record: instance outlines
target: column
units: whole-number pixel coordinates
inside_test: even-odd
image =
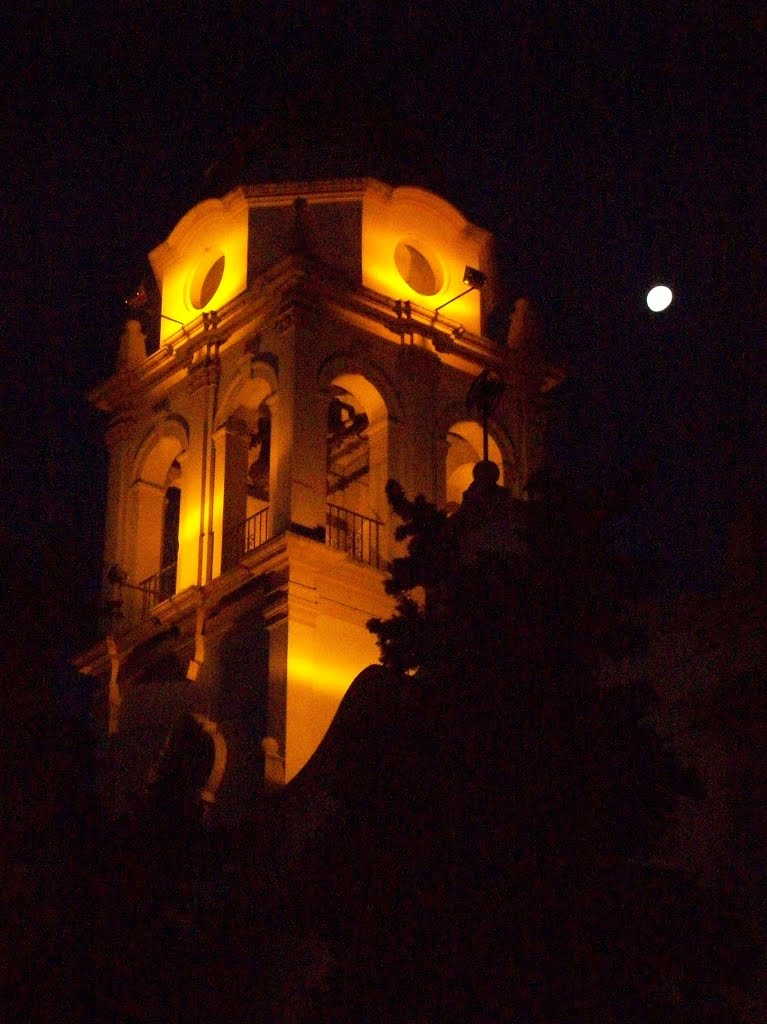
[[[248,431],[246,425],[238,420],[230,421],[214,432],[215,460],[214,508],[214,549],[213,572],[214,577],[232,567],[240,556],[242,548],[242,538],[238,531],[245,516],[247,488]]]

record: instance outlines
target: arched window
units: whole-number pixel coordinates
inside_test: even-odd
[[[168,485],[165,492],[162,529],[161,556],[157,591],[159,599],[164,599],[174,594],[176,589],[178,558],[181,499],[181,488],[176,484],[180,481],[181,467],[178,460],[174,460],[169,470],[167,479]]]
[[[180,533],[184,507],[184,481],[183,458],[188,445],[187,427],[179,420],[169,419],[150,434],[138,453],[132,488],[132,514],[129,522],[128,553],[128,574],[138,585],[137,598],[141,601],[140,614],[145,615],[159,602],[176,593],[179,579]]]
[[[244,418],[239,420],[242,427],[242,443],[247,447],[244,454],[245,476],[243,483],[245,493],[238,493],[241,487],[233,480],[231,500],[239,500],[240,514],[232,528],[234,534],[228,539],[225,565],[226,569],[242,556],[262,545],[270,535],[268,517],[270,498],[271,442],[271,414],[265,402],[254,411],[242,410]]]
[[[383,560],[385,485],[388,475],[388,417],[386,407],[377,389],[360,374],[344,374],[335,378],[330,387],[326,429],[326,486],[327,504],[326,535],[329,545],[348,553],[356,560],[378,568]]]
[[[237,382],[223,404],[224,422],[216,433],[216,460],[220,491],[221,571],[225,572],[237,564],[242,557],[263,544],[271,535],[270,504],[272,496],[272,421],[268,398],[273,392],[268,382],[260,377]]]
[[[336,386],[336,394],[330,399],[327,421],[327,494],[330,501],[335,496],[355,507],[363,508],[369,505],[370,444],[368,435],[369,419],[351,394]]]
[[[483,459],[483,438],[482,427],[476,422],[467,420],[454,423],[450,428],[447,435],[448,447],[446,462],[446,498],[448,510],[453,511],[460,505],[465,491],[472,482],[474,465]],[[501,473],[498,483],[503,486],[503,458],[499,447],[492,435],[488,439],[488,452],[490,460],[498,465]]]

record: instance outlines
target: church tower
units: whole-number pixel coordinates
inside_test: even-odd
[[[539,456],[543,393],[553,381],[537,350],[530,311],[518,302],[507,336],[490,338],[487,331],[498,293],[492,238],[439,196],[421,187],[392,187],[368,177],[240,186],[189,209],[164,242],[149,253],[152,275],[131,301],[115,374],[94,391],[91,401],[107,414],[110,458],[105,556],[112,615],[106,637],[78,659],[79,669],[95,677],[117,781],[116,800],[129,800],[183,736],[196,735],[200,756],[194,768],[202,795],[233,816],[255,786],[288,782],[313,755],[352,679],[378,656],[365,622],[392,609],[382,587],[387,563],[398,551],[384,490],[388,478],[442,506],[457,506],[483,453],[483,429],[467,410],[465,394],[485,369],[503,379],[507,388],[489,423],[489,458],[500,466],[500,482],[519,495]]]

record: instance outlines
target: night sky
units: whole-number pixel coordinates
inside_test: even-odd
[[[763,488],[765,352],[764,337],[764,159],[766,17],[743,5],[677,3],[647,5],[644,17],[614,12],[624,6],[564,3],[519,5],[510,17],[482,4],[366,6],[364,12],[345,4],[107,4],[97,15],[81,4],[36,5],[37,13],[11,16],[4,122],[8,180],[3,203],[10,261],[6,273],[3,400],[9,446],[3,465],[3,535],[25,563],[75,567],[81,596],[98,582],[105,469],[99,417],[87,407],[86,392],[112,371],[127,295],[144,273],[146,256],[199,197],[205,171],[245,126],[262,123],[287,98],[341,94],[350,108],[373,101],[426,138],[446,194],[470,219],[494,232],[510,299],[527,294],[540,310],[548,353],[570,369],[553,415],[554,449],[579,480],[601,482],[652,450],[661,455],[661,469],[626,532],[628,543],[664,564],[675,584],[710,586],[738,486]],[[673,287],[677,300],[665,314],[649,314],[643,296],[659,280]]]

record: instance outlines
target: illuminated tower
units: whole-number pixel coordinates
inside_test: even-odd
[[[508,335],[494,340],[484,334],[498,292],[491,238],[440,197],[420,187],[391,188],[373,178],[242,186],[192,208],[149,257],[154,277],[138,293],[123,335],[116,373],[93,392],[92,401],[109,415],[110,462],[105,557],[114,613],[107,637],[79,659],[79,668],[99,679],[105,730],[109,733],[122,795],[142,785],[160,756],[184,729],[196,729],[206,750],[197,767],[204,796],[233,811],[256,783],[288,781],[313,754],[353,676],[378,657],[366,621],[391,611],[382,586],[385,566],[397,547],[383,488],[390,477],[443,506],[459,503],[482,452],[482,427],[466,413],[466,389],[482,370],[491,369],[508,383],[490,424],[489,456],[501,469],[501,481],[517,493],[538,459],[542,392],[551,382],[535,348],[528,307],[518,302]]]

